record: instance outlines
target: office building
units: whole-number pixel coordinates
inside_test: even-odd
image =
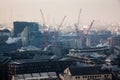
[[[21,37],[22,42],[22,46],[25,47],[29,45],[37,47],[43,47],[44,43],[45,39],[44,41],[44,36],[39,30],[39,24],[35,22],[20,22],[16,21],[15,23],[14,21],[14,37],[19,37],[17,36]]]
[[[13,23],[14,25],[14,36],[16,37],[21,35],[21,33],[24,29],[24,28],[28,26],[29,27],[31,31],[38,31],[39,30],[39,26],[38,23],[34,22],[21,22],[17,21]]]

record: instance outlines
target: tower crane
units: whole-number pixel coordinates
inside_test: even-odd
[[[48,46],[48,33],[49,35],[48,29],[46,25],[45,19],[43,13],[41,9],[40,8],[40,12],[42,17],[43,23],[43,27],[45,27],[44,33],[45,41],[45,46]]]
[[[60,25],[57,26],[58,29],[57,30],[54,34],[54,37],[53,46],[57,46],[57,43],[58,39],[57,41],[58,37],[58,33],[60,30],[61,26],[62,26],[64,21],[66,17],[67,16],[64,16],[60,24]]]
[[[87,36],[89,32],[92,27],[93,24],[95,20],[93,20],[90,25],[87,31],[86,36]]]
[[[42,17],[43,22],[43,26],[46,26],[45,20],[42,10],[40,8],[40,12]]]
[[[80,19],[81,11],[81,7],[80,9],[78,17],[78,20],[76,24],[75,24],[76,36],[80,37],[79,36],[79,30],[78,30]]]
[[[87,30],[86,33],[85,32],[82,36],[82,42],[85,49],[87,47],[86,42],[87,44],[87,37],[90,30],[91,29],[94,22],[94,20],[93,20]]]

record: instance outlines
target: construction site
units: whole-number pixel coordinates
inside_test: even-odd
[[[73,29],[70,31],[63,31],[62,28],[67,17],[68,16],[63,16],[62,20],[55,26],[49,26],[46,22],[45,16],[43,11],[40,9],[41,18],[43,23],[32,22],[22,21],[14,21],[13,24],[13,31],[11,32],[8,30],[1,30],[0,33],[1,37],[0,42],[0,47],[1,65],[3,65],[6,67],[0,67],[2,72],[6,71],[7,72],[2,75],[6,77],[7,78],[1,78],[0,76],[0,79],[5,80],[36,80],[36,75],[38,75],[39,79],[40,80],[68,80],[65,75],[67,75],[68,74],[64,71],[69,67],[74,66],[85,68],[87,67],[91,69],[90,67],[95,68],[102,70],[101,71],[94,74],[94,75],[99,74],[104,75],[106,80],[111,80],[113,76],[116,80],[118,79],[120,67],[116,64],[120,64],[119,62],[120,48],[119,49],[120,43],[120,38],[119,36],[120,30],[116,27],[111,30],[96,30],[92,29],[95,23],[95,22],[94,18],[90,23],[91,24],[83,25],[80,22],[80,21],[82,10],[83,9],[80,9],[78,15],[76,23],[75,22],[73,26],[72,24]],[[96,76],[98,77],[94,80],[99,80],[104,79],[100,76]],[[107,70],[105,75],[102,72],[104,69]],[[77,78],[81,78],[79,77],[75,78],[77,79],[69,79],[70,80],[78,80]],[[90,74],[87,75],[91,75],[93,78],[94,76]],[[99,69],[98,68],[97,66],[100,66]],[[106,79],[106,75],[107,73],[107,79]],[[84,80],[88,80],[90,79],[86,79]],[[52,74],[54,75],[49,75]]]

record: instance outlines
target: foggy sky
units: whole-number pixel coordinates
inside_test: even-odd
[[[83,23],[88,24],[94,19],[99,22],[104,24],[105,23],[120,23],[120,1],[118,0],[0,0],[0,24],[5,23],[9,23],[13,21],[36,21],[41,23],[42,25],[42,20],[41,16],[40,11],[41,8],[44,14],[46,23],[49,24],[59,24],[63,17],[63,16],[67,16],[66,21],[65,19],[65,24],[75,24],[73,23],[77,22],[78,12],[79,14],[79,9],[82,8],[82,10],[80,22]]]

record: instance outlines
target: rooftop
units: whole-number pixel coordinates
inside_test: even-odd
[[[37,73],[27,74],[23,74],[15,75],[15,79],[19,80],[23,80],[26,79],[24,80],[29,79],[46,79],[53,78],[57,78],[57,74],[54,72],[47,72],[43,73]]]
[[[43,60],[39,59],[41,60],[28,59],[23,59],[19,60],[13,60],[8,64],[21,64],[28,63],[41,62],[54,61],[72,61],[70,60],[54,60],[46,59],[48,60]]]
[[[9,33],[11,32],[7,29],[2,29],[4,30],[0,30],[0,32],[9,32]]]
[[[88,75],[101,74],[110,74],[108,70],[102,70],[100,66],[95,66],[97,67],[70,67],[69,69],[71,73],[71,75],[75,76],[78,75]]]

